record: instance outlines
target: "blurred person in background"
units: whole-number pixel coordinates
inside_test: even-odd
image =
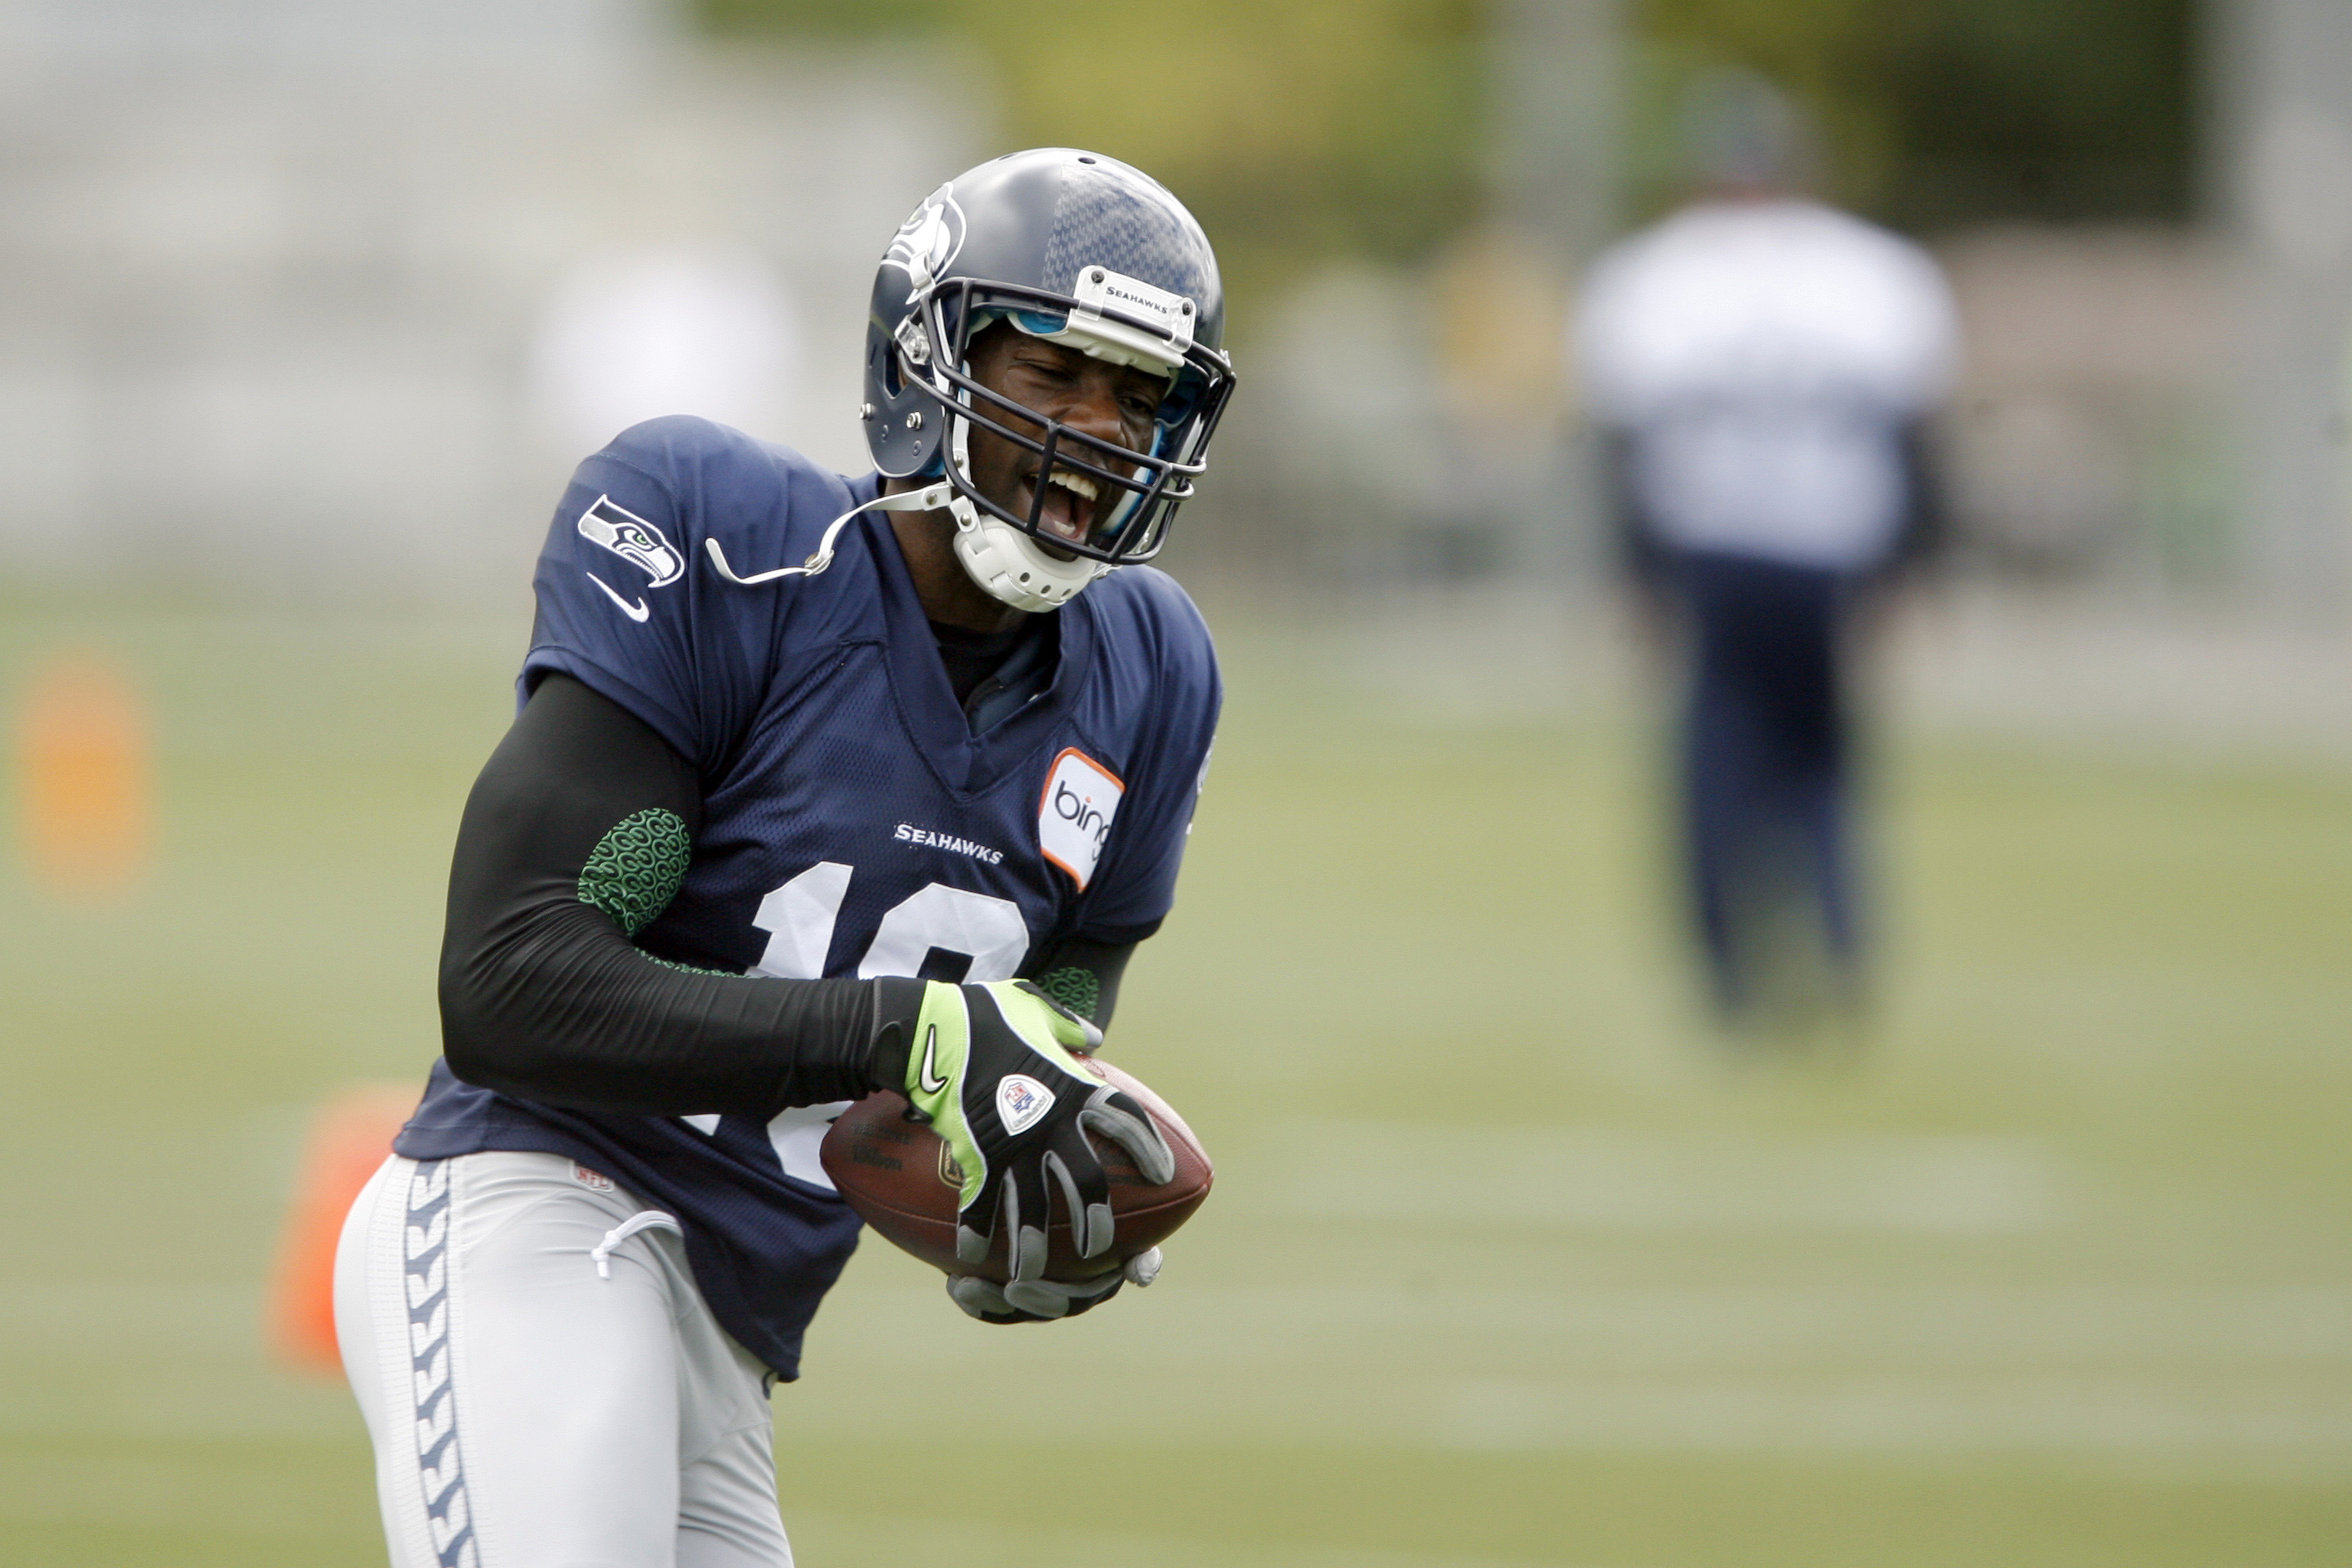
[[[1799,1031],[1854,1013],[1864,996],[1865,948],[1848,651],[1859,605],[1932,542],[1937,509],[1922,427],[1954,374],[1954,317],[1947,286],[1934,261],[1910,242],[1801,195],[1807,131],[1790,101],[1759,77],[1733,72],[1701,81],[1685,104],[1685,131],[1700,194],[1685,206],[1604,252],[1589,274],[1576,315],[1574,354],[1602,444],[1622,560],[1653,620],[1667,626],[1683,665],[1679,822],[1689,910],[1718,1019],[1738,1030]]]
[[[804,1330],[856,1245],[860,1224],[825,1174],[818,1150],[830,1121],[869,1092],[898,1090],[940,1137],[961,1178],[953,1304],[992,1325],[1066,1319],[1157,1274],[1157,1248],[1119,1261],[1097,1132],[1159,1182],[1173,1159],[1140,1106],[1087,1074],[1072,1054],[1099,1044],[1130,955],[1168,913],[1223,690],[1205,626],[1180,586],[1150,567],[1232,388],[1215,256],[1192,216],[1148,175],[1099,155],[1048,148],[994,160],[938,188],[899,229],[876,272],[862,415],[877,470],[852,479],[708,419],[676,415],[631,426],[579,466],[541,552],[518,719],[479,776],[457,830],[440,976],[444,1052],[391,1157],[351,1209],[337,1260],[336,1314],[345,1367],[375,1445],[379,1497],[396,1568],[786,1568],[767,1394],[797,1374]],[[982,1347],[931,1333],[906,1351],[936,1368],[939,1432],[985,1433],[951,1369]],[[1058,1212],[1095,1273],[1045,1279],[1049,1217]],[[983,1460],[985,1444],[950,1441],[908,1465]]]

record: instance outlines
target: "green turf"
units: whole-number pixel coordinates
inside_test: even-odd
[[[2341,1131],[2352,1071],[2352,778],[2325,767],[1916,739],[1890,747],[1880,772],[1889,962],[1873,1029],[1853,1058],[1786,1062],[1724,1049],[1697,1026],[1658,868],[1659,831],[1645,732],[1610,712],[1476,721],[1381,703],[1270,641],[1234,636],[1232,704],[1175,917],[1131,973],[1111,1048],[1187,1111],[1221,1162],[1219,1194],[1180,1240],[1162,1285],[1072,1325],[1003,1332],[965,1323],[908,1259],[869,1247],[818,1321],[804,1380],[776,1397],[785,1504],[803,1563],[1376,1568],[2308,1564],[2352,1552],[2352,1157]],[[192,613],[0,616],[0,682],[68,641],[115,648],[144,682],[161,723],[162,858],[143,892],[110,910],[60,906],[1,859],[0,975],[9,1005],[0,1152],[10,1211],[0,1266],[0,1563],[358,1565],[378,1561],[362,1437],[342,1393],[267,1363],[257,1302],[304,1115],[349,1081],[417,1076],[432,1054],[431,973],[449,833],[470,775],[500,730],[521,626],[238,623]],[[976,1425],[1003,1440],[981,1456],[950,1446]]]

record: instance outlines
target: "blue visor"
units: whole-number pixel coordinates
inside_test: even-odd
[[[1035,336],[1048,337],[1057,334],[1064,331],[1067,323],[1067,313],[1033,310],[1015,310],[1004,313],[1023,331]]]

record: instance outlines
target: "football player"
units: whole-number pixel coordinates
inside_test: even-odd
[[[1856,606],[1930,542],[1937,508],[1922,427],[1952,375],[1954,325],[1948,289],[1933,259],[1909,242],[1798,194],[1802,143],[1793,105],[1760,78],[1736,75],[1703,81],[1691,104],[1695,159],[1706,183],[1703,197],[1609,250],[1594,267],[1581,301],[1575,356],[1607,448],[1625,560],[1649,603],[1671,612],[1687,648],[1679,779],[1689,905],[1717,1017],[1745,1039],[1799,1042],[1810,1029],[1852,1019],[1865,995],[1848,661]]]
[[[1118,1266],[1095,1131],[1165,1180],[1171,1156],[1141,1108],[1078,1068],[1111,1016],[1129,955],[1165,917],[1222,697],[1207,629],[1181,589],[1150,568],[1233,388],[1213,253],[1184,206],[1141,172],[1094,153],[1043,149],[996,159],[940,187],[899,229],[875,279],[861,413],[877,472],[850,479],[737,431],[683,416],[633,426],[582,465],[560,504],[535,578],[538,611],[515,724],[482,771],[458,828],[440,975],[445,1053],[387,1163],[352,1210],[337,1260],[337,1319],[346,1367],[375,1443],[380,1498],[397,1568],[789,1563],[776,1511],[766,1392],[797,1374],[803,1333],[859,1230],[816,1157],[829,1120],[875,1089],[903,1091],[965,1171],[959,1255],[1009,1258],[1011,1283],[950,1278],[956,1305],[991,1323],[1051,1320],[1085,1310],[1157,1271],[1156,1251]],[[1059,1208],[1101,1276],[1077,1286],[1042,1280],[1048,1215]]]

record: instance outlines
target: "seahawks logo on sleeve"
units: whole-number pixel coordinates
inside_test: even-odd
[[[685,560],[655,525],[601,496],[578,519],[577,530],[583,537],[638,566],[651,576],[650,588],[660,588],[677,581],[685,573]],[[632,620],[644,622],[651,610],[641,595],[632,603],[593,572],[584,574]]]

